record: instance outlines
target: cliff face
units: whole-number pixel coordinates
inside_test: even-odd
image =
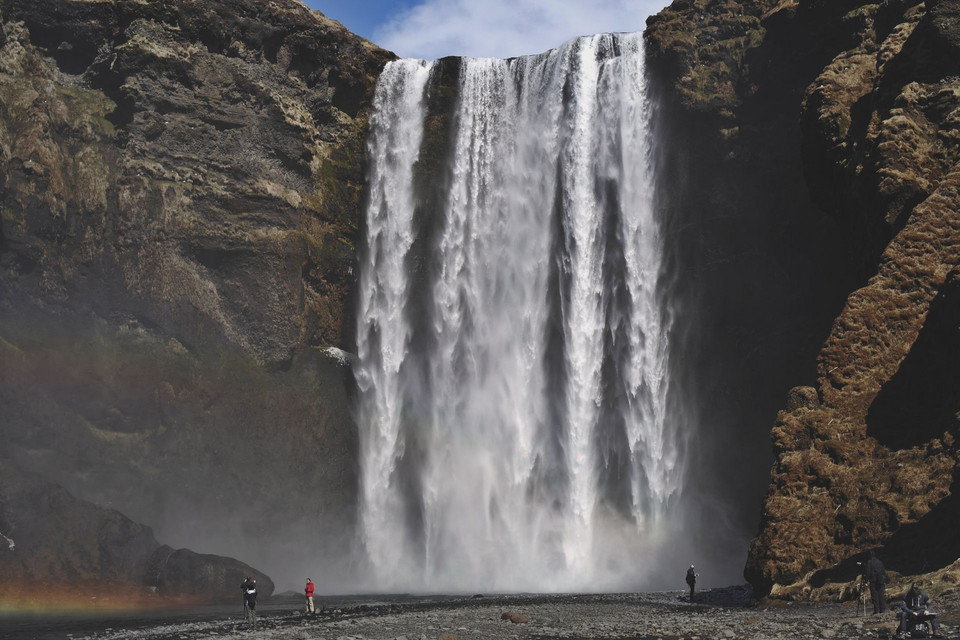
[[[302,572],[296,550],[309,542],[341,558],[355,493],[355,433],[347,396],[349,368],[336,348],[352,344],[351,291],[365,167],[363,157],[367,111],[377,76],[390,55],[293,0],[179,0],[167,2],[52,0],[5,0],[0,5],[0,399],[5,409],[0,434],[14,461],[68,487],[80,497],[111,506],[155,528],[163,540],[236,555],[273,573]]]
[[[951,494],[956,465],[958,350],[958,265],[960,261],[960,144],[960,9],[954,1],[821,2],[788,0],[781,3],[679,2],[652,20],[648,40],[667,94],[678,98],[682,118],[708,123],[704,131],[732,153],[779,154],[785,161],[771,171],[778,173],[802,167],[812,215],[827,212],[844,242],[844,263],[855,278],[816,358],[816,376],[796,378],[793,384],[809,384],[792,391],[772,430],[775,459],[757,538],[752,543],[745,573],[759,595],[825,597],[856,575],[855,555],[873,547],[894,571],[906,574],[928,573],[953,563],[960,550],[946,532],[960,515]],[[796,133],[787,146],[774,152],[742,130],[780,116]],[[837,284],[826,281],[807,303],[826,310],[825,293]],[[810,259],[817,261],[827,247],[816,245]],[[741,134],[730,140],[729,131],[738,128]]]
[[[764,38],[763,18],[767,9],[761,3],[677,3],[650,19],[646,32],[647,64],[656,100],[657,179],[668,272],[676,275],[668,287],[674,318],[671,361],[676,377],[671,386],[682,422],[693,426],[697,436],[688,444],[689,476],[685,491],[686,508],[692,511],[692,524],[700,534],[697,564],[722,570],[726,580],[734,580],[743,570],[743,550],[756,531],[757,509],[768,481],[771,460],[768,437],[770,425],[789,387],[814,380],[814,358],[855,279],[839,225],[816,206],[803,175],[799,106],[805,86],[815,75],[808,60],[797,59],[789,41],[779,51],[752,55]]]

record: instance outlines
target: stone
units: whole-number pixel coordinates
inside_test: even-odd
[[[514,624],[519,624],[528,623],[528,619],[527,617],[515,612],[508,611],[501,614],[501,620],[505,621],[509,621]]]

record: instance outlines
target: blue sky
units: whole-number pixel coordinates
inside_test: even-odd
[[[342,23],[353,32],[370,40],[377,28],[388,19],[417,4],[416,0],[305,0],[307,5]]]
[[[506,57],[543,52],[577,36],[602,32],[642,30],[647,16],[670,3],[666,0],[305,0],[308,5],[339,21],[352,31],[402,56],[432,59],[448,55],[464,55],[476,57]]]

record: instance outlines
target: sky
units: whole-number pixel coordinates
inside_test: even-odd
[[[352,31],[403,57],[433,59],[449,55],[500,58],[539,53],[555,47],[574,37],[604,32],[639,31],[644,28],[646,18],[668,4],[670,0],[305,0],[306,4],[343,24]]]

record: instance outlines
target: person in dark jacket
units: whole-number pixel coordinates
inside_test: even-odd
[[[865,576],[869,584],[871,598],[873,605],[873,614],[879,614],[884,613],[888,608],[885,598],[885,590],[887,579],[885,568],[881,560],[876,555],[872,549],[869,553],[870,557],[865,566]]]
[[[690,601],[692,602],[694,599],[694,595],[696,580],[699,574],[695,572],[694,565],[690,565],[689,569],[687,571],[685,580],[688,585],[690,589]]]
[[[913,583],[903,598],[903,608],[900,614],[900,625],[898,633],[899,637],[907,637],[910,631],[918,624],[929,621],[933,631],[933,637],[942,639],[943,635],[940,632],[936,613],[930,611],[930,601],[928,595]]]
[[[245,610],[246,618],[252,628],[256,628],[256,604],[258,592],[256,586],[256,580],[248,575],[241,585]]]

